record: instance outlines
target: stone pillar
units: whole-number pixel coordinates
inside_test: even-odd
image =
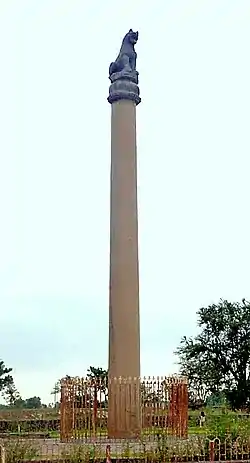
[[[112,104],[111,115],[111,182],[110,227],[110,281],[109,304],[109,396],[108,419],[108,433],[110,438],[119,438],[136,437],[140,434],[141,424],[140,381],[140,342],[138,244],[137,180],[136,123],[136,105],[140,102],[137,71],[120,70],[118,65],[118,71],[110,75],[111,84],[108,101]]]

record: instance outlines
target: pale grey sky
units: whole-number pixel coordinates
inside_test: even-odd
[[[66,374],[84,375],[89,365],[107,367],[108,309],[110,123],[110,107],[108,101],[108,65],[115,58],[123,36],[131,27],[140,32],[137,50],[142,102],[138,107],[138,165],[141,310],[141,352],[142,374],[164,374],[175,372],[173,352],[182,336],[196,333],[196,309],[224,297],[234,301],[250,297],[249,276],[250,247],[249,182],[250,160],[250,64],[249,55],[250,33],[250,0],[126,0],[0,0],[0,55],[1,63],[0,86],[0,210],[1,216],[0,239],[0,358],[13,367],[17,385],[24,396],[39,395],[46,401],[51,400],[49,393],[56,379]]]

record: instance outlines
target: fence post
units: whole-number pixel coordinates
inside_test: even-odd
[[[111,447],[112,446],[108,445],[106,447],[106,463],[111,463]]]
[[[5,456],[6,458],[5,450],[4,446],[0,444],[0,457],[1,457],[0,461],[1,463],[5,463],[6,460]]]
[[[214,441],[210,441],[209,444],[209,456],[210,462],[214,462]]]

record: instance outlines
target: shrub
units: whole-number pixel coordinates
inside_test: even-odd
[[[61,456],[62,460],[66,461],[68,463],[73,463],[88,462],[91,460],[96,460],[101,459],[101,455],[99,450],[93,445],[73,445],[73,446],[67,449],[62,451]]]
[[[212,420],[208,420],[206,431],[206,434],[209,439],[213,439],[216,437],[222,440],[229,437],[233,442],[238,438],[245,439],[249,436],[250,430],[250,423],[249,419],[240,419],[234,412],[228,412],[222,415],[214,415]]]
[[[38,456],[39,454],[38,449],[33,445],[25,441],[14,439],[13,440],[9,440],[5,442],[4,441],[4,445],[6,456],[6,463],[15,463],[19,461],[26,460],[31,460]]]

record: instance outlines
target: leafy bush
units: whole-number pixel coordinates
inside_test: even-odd
[[[208,441],[205,437],[197,436],[192,436],[192,438],[186,439],[180,439],[164,435],[159,435],[158,438],[157,448],[155,449],[154,454],[152,459],[158,461],[195,461],[199,457],[203,458],[208,457]]]
[[[221,440],[228,438],[234,441],[238,438],[243,439],[250,435],[250,416],[234,412],[225,407],[213,408],[204,408],[206,419],[204,427],[200,427],[197,423],[200,412],[193,412],[189,413],[189,419],[188,423],[189,429],[189,434],[206,436],[208,439],[212,440],[217,437]]]
[[[31,460],[38,456],[39,454],[38,449],[34,446],[31,444],[26,442],[19,439],[18,440],[14,439],[13,440],[9,440],[5,442],[4,441],[4,446],[6,454],[6,463],[16,463],[23,460]]]
[[[206,434],[209,439],[213,439],[217,437],[222,440],[228,437],[234,441],[238,438],[245,439],[249,435],[250,431],[250,420],[248,419],[240,418],[232,412],[228,412],[227,414],[219,416],[214,416],[214,420],[207,424],[208,426],[206,430]]]
[[[101,455],[97,448],[93,445],[73,445],[73,446],[67,449],[62,451],[61,455],[61,459],[69,463],[75,463],[88,462],[91,460],[96,460],[101,459]]]

